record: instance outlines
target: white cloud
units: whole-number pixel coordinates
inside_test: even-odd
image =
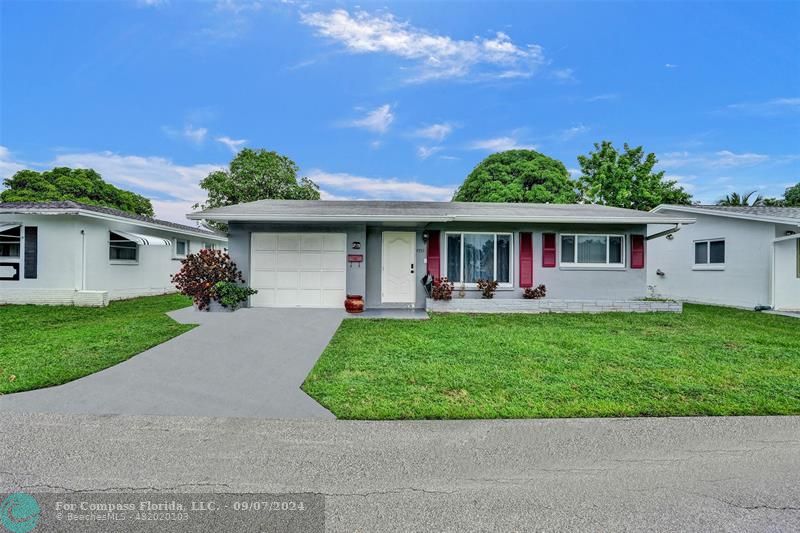
[[[436,123],[419,129],[415,131],[415,136],[434,140],[440,142],[450,135],[454,129],[452,125],[448,123]]]
[[[215,9],[218,11],[226,11],[237,15],[243,12],[252,11],[258,11],[263,8],[263,2],[259,0],[216,0],[215,5]]]
[[[769,156],[763,154],[753,153],[743,153],[737,154],[727,150],[715,152],[716,159],[712,161],[712,165],[717,166],[729,167],[734,166],[750,166],[765,162],[769,159]]]
[[[508,77],[531,76],[545,61],[542,47],[534,44],[523,46],[515,44],[507,34],[498,31],[493,38],[476,37],[471,40],[460,40],[426,31],[399,20],[390,13],[372,15],[364,11],[356,11],[352,14],[344,9],[336,9],[328,13],[318,12],[306,13],[301,16],[302,22],[316,29],[319,34],[340,43],[352,53],[386,53],[412,62],[415,66],[415,72],[410,81],[426,81],[436,79],[471,77]]]
[[[800,112],[800,97],[783,97],[757,102],[742,102],[728,105],[727,108],[730,110],[769,116]]]
[[[673,69],[678,68],[679,65],[675,64],[667,63],[663,66],[668,69]]]
[[[215,138],[216,141],[226,146],[231,152],[235,154],[247,143],[247,139],[233,139],[224,135],[219,137]]]
[[[536,150],[537,149],[536,145],[524,144],[519,142],[517,138],[512,136],[505,136],[494,138],[474,141],[468,146],[472,149],[479,150],[484,150],[492,152],[497,152],[509,150],[520,149]]]
[[[200,128],[195,128],[191,125],[186,125],[183,131],[183,135],[188,139],[193,142],[198,144],[203,143],[205,139],[208,132],[207,128],[198,127]]]
[[[589,127],[582,124],[577,125],[563,130],[558,135],[559,139],[564,140],[568,140],[572,139],[577,136],[587,132],[591,129]]]
[[[746,167],[758,165],[770,161],[770,155],[749,152],[737,153],[727,150],[723,150],[711,153],[702,153],[694,154],[686,151],[678,152],[670,152],[664,153],[662,158],[659,159],[660,166],[667,168],[680,168],[690,166],[709,168],[734,167]]]
[[[570,68],[563,68],[561,69],[556,69],[550,72],[550,76],[557,81],[563,83],[571,83],[577,81],[575,75],[574,70]]]
[[[603,94],[600,94],[589,97],[584,100],[587,102],[593,102],[613,100],[618,99],[619,95],[615,93],[607,93]]]
[[[0,144],[0,189],[3,189],[2,182],[3,180],[9,178],[18,171],[27,167],[20,161],[15,160],[10,150]]]
[[[186,124],[182,130],[178,130],[168,126],[163,126],[162,129],[167,136],[174,138],[184,138],[195,144],[201,144],[204,142],[208,132],[207,128],[200,127],[196,128],[190,124]]]
[[[406,181],[393,178],[372,178],[342,173],[330,173],[317,169],[309,171],[308,177],[320,186],[322,195],[326,199],[374,199],[397,200],[446,201],[451,199],[456,186],[438,186],[426,184],[415,181]]]
[[[418,146],[417,149],[417,154],[420,159],[427,159],[433,155],[444,149],[439,146],[429,146],[431,147],[423,146]]]
[[[363,128],[378,133],[385,133],[394,120],[394,116],[390,104],[385,104],[367,113],[364,117],[350,121],[346,125],[353,127]]]
[[[144,7],[157,7],[168,4],[170,0],[137,0],[137,5]]]

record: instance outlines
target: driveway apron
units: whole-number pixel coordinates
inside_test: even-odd
[[[112,414],[253,417],[279,419],[316,418],[334,418],[332,414],[303,392],[300,386],[340,324],[345,314],[340,310],[312,309],[244,309],[231,313],[201,313],[188,308],[169,313],[172,318],[183,323],[198,323],[198,327],[115,366],[66,384],[49,388],[0,396],[0,411]]]

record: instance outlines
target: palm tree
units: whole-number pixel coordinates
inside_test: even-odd
[[[764,199],[762,195],[757,196],[751,204],[750,199],[756,192],[755,190],[741,195],[736,192],[731,193],[727,195],[721,200],[717,201],[717,205],[724,206],[756,206],[763,205]]]

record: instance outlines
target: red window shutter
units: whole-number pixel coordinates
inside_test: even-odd
[[[440,267],[440,231],[428,231],[427,254],[427,272],[435,278],[439,278],[441,276]]]
[[[631,269],[640,269],[644,268],[645,262],[645,239],[643,235],[631,235]]]
[[[532,233],[528,232],[520,232],[520,252],[519,257],[520,279],[520,287],[524,288],[533,287],[533,250]]]
[[[556,233],[544,233],[543,236],[542,262],[542,266],[548,268],[552,268],[556,266]]]

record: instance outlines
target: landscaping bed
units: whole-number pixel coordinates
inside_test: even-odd
[[[644,416],[744,415],[800,415],[800,320],[728,308],[686,304],[683,313],[523,314],[434,314],[427,321],[373,320],[345,320],[303,385],[304,390],[341,419],[437,419]]]
[[[192,329],[193,325],[179,324],[167,316],[166,312],[189,306],[191,302],[187,297],[173,294],[112,302],[105,308],[18,305],[0,306],[0,393],[9,393],[62,384],[109,367]]]

